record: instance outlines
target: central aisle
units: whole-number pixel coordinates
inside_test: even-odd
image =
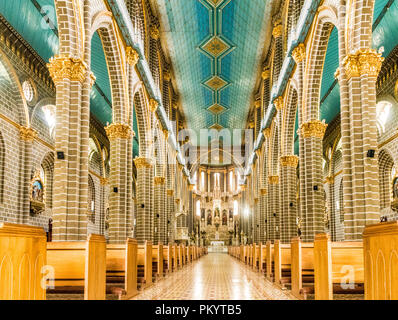
[[[276,300],[280,300],[293,299],[288,293],[277,288],[265,279],[264,275],[254,271],[226,253],[211,253],[192,263],[187,265],[182,269],[169,275],[132,299],[135,300]]]

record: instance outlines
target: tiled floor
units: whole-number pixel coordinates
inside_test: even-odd
[[[264,275],[254,271],[234,258],[224,253],[209,253],[209,254],[178,271],[170,274],[165,278],[132,299],[139,300],[240,300],[278,300],[293,299],[288,292],[278,289],[264,278]]]

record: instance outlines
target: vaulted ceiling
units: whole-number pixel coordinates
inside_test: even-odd
[[[171,60],[183,110],[186,115],[189,128],[196,130],[207,128],[221,128],[240,129],[245,128],[249,108],[252,101],[254,88],[259,75],[264,44],[267,33],[266,24],[270,9],[269,1],[263,0],[252,0],[248,1],[234,0],[199,0],[195,1],[177,0],[158,0],[158,4],[164,40]]]

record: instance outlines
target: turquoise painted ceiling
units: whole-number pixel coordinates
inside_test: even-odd
[[[233,129],[240,129],[244,128],[252,96],[261,62],[261,58],[266,32],[265,28],[267,11],[269,6],[268,1],[262,0],[243,1],[239,0],[158,0],[159,8],[163,18],[166,41],[173,67],[181,102],[188,120],[188,128],[196,130],[213,127],[213,125]]]
[[[41,57],[47,63],[51,57],[58,53],[59,43],[57,25],[57,19],[54,8],[54,0],[0,0],[0,12],[12,26],[32,47]],[[92,39],[92,45],[91,68],[96,78],[96,82],[91,92],[90,99],[90,109],[92,113],[103,125],[112,122],[112,105],[111,90],[105,57],[99,34],[95,33]],[[134,154],[138,154],[138,139],[135,139]],[[44,16],[48,17],[51,22],[45,23]],[[134,123],[134,131],[138,133],[136,121]]]

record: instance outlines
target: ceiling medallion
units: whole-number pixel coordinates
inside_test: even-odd
[[[207,42],[202,46],[202,49],[214,57],[218,57],[219,56],[230,48],[231,47],[220,38],[216,36],[214,36]]]
[[[218,115],[222,113],[227,109],[221,105],[216,103],[217,104],[214,104],[207,109],[210,112],[215,115]]]
[[[217,123],[214,124],[209,127],[209,129],[214,129],[218,131],[222,130],[223,129],[225,128],[221,125]]]
[[[212,77],[212,78],[205,82],[205,85],[209,87],[214,90],[219,90],[224,87],[229,83],[218,76],[216,76]]]

